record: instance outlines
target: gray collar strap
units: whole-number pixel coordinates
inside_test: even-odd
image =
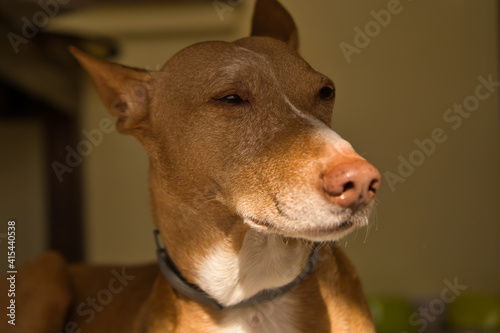
[[[228,306],[223,306],[205,292],[195,285],[188,282],[181,274],[169,256],[165,248],[160,246],[160,234],[159,230],[154,230],[155,239],[157,247],[157,257],[160,269],[167,280],[175,290],[190,299],[199,303],[211,306],[217,309],[232,309],[258,305],[265,302],[270,301],[284,294],[296,286],[316,269],[319,257],[318,249],[319,244],[315,242],[312,252],[309,257],[302,272],[291,282],[281,287],[273,289],[266,289],[261,291],[255,295],[236,304]]]

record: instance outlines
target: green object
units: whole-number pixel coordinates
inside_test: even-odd
[[[368,302],[372,313],[376,328],[378,333],[399,333],[404,332],[411,333],[416,332],[416,328],[410,325],[409,320],[410,317],[415,311],[407,299],[399,297],[368,297]]]
[[[500,295],[462,295],[450,303],[448,309],[446,317],[447,322],[450,327],[457,330],[470,329],[475,329],[486,332],[500,332]]]

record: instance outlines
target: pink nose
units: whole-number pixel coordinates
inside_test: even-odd
[[[370,203],[373,199],[376,191],[380,185],[381,181],[381,176],[375,167],[366,161],[361,159],[355,159],[337,164],[330,168],[323,176],[322,180],[323,190],[331,202],[341,207],[355,209],[361,205]]]

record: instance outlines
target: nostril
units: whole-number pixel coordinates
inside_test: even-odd
[[[380,180],[376,178],[372,180],[369,186],[369,191],[375,193],[377,193],[376,192],[380,185]]]
[[[327,195],[327,199],[333,203],[342,207],[346,207],[355,208],[361,205],[370,203],[374,198],[377,190],[381,184],[381,178],[379,172],[370,164],[363,160],[357,160],[344,163],[340,163],[335,165],[322,175],[323,192]]]
[[[344,184],[343,189],[343,193],[347,192],[349,190],[354,188],[355,186],[354,182],[350,181],[348,181],[348,182]]]

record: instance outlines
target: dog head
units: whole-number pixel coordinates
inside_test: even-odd
[[[148,72],[95,59],[76,50],[72,51],[91,76],[104,103],[113,115],[118,117],[117,127],[120,132],[133,134],[141,141],[150,155],[153,192],[167,193],[169,198],[194,208],[196,193],[212,198],[241,222],[260,231],[316,241],[337,240],[355,228],[366,225],[380,179],[378,171],[355,152],[351,146],[331,129],[332,113],[335,97],[335,88],[331,79],[313,69],[297,54],[298,40],[295,23],[283,7],[275,0],[258,0],[256,6],[251,37],[231,42],[204,42],[185,48],[172,57],[158,72]]]

